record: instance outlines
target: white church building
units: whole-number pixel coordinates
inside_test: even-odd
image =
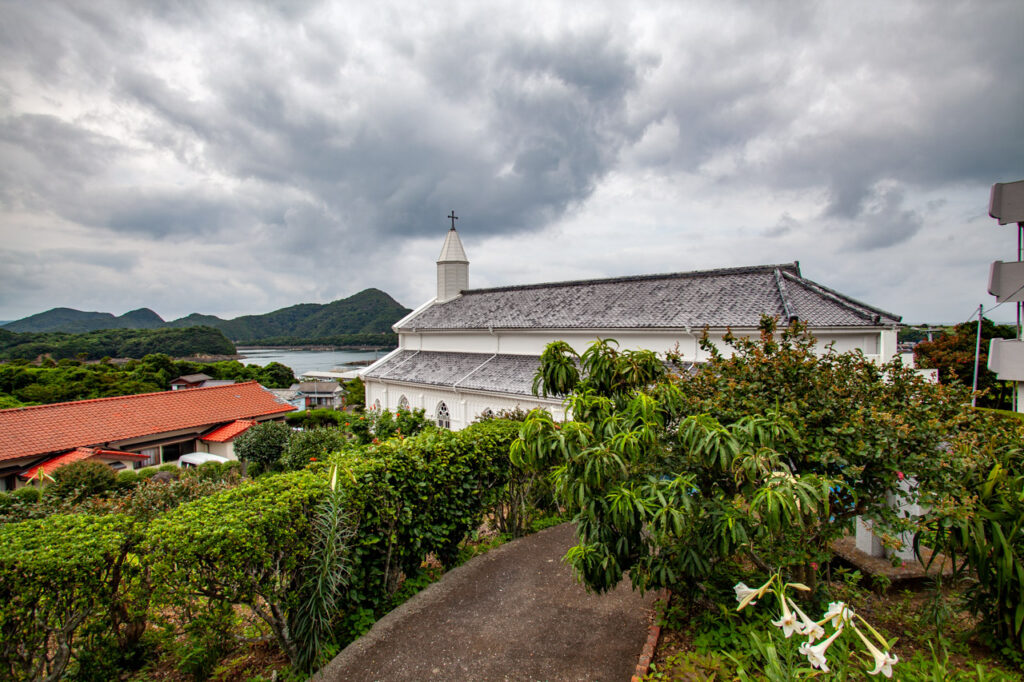
[[[469,262],[455,227],[448,232],[437,265],[437,295],[394,325],[400,347],[362,371],[368,409],[421,408],[440,425],[459,430],[490,410],[547,408],[557,418],[564,416],[561,400],[534,396],[530,390],[543,348],[553,340],[565,340],[579,353],[597,338],[617,340],[621,349],[646,349],[661,352],[677,348],[685,360],[698,363],[708,359],[698,343],[705,326],[713,343],[728,352],[722,338],[730,330],[735,336],[756,336],[761,315],[777,316],[782,325],[797,319],[807,324],[822,349],[831,344],[840,352],[858,349],[875,361],[886,362],[896,354],[899,317],[865,304],[802,277],[797,263],[475,289],[469,289]]]

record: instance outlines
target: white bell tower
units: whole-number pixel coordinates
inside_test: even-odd
[[[436,301],[443,302],[458,297],[461,291],[468,289],[468,274],[469,262],[455,227],[456,217],[453,211],[448,217],[453,224],[448,232],[439,258],[437,262],[437,288]]]

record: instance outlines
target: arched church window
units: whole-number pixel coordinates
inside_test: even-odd
[[[375,399],[374,405],[373,409],[377,411],[381,411],[381,403],[379,399]]]
[[[436,412],[436,422],[439,427],[447,429],[450,429],[450,413],[446,403],[442,401],[438,404]]]
[[[403,394],[400,398],[398,404],[398,409],[408,411],[410,410],[410,406],[407,397]]]

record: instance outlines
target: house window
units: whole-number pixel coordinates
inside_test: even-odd
[[[494,417],[494,413],[492,409],[488,407],[483,410],[480,414],[480,418],[484,420],[493,419]]]
[[[405,395],[401,395],[398,404],[398,409],[401,410],[409,411],[410,409],[409,401]]]
[[[145,455],[149,458],[135,463],[135,469],[150,466],[157,464],[159,453],[159,448],[155,447],[151,447],[139,451],[139,454]]]
[[[438,404],[436,414],[436,422],[439,427],[447,429],[450,429],[450,414],[446,403],[442,401]]]

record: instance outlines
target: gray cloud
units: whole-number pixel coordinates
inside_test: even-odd
[[[236,257],[211,261],[250,313],[297,296],[335,297],[341,289],[303,283],[301,270],[345,264],[346,277],[417,299],[409,274],[392,269],[388,260],[414,238],[443,234],[446,213],[455,208],[467,236],[523,238],[523,244],[578,227],[576,216],[592,216],[594,232],[612,233],[593,202],[661,202],[671,234],[652,239],[646,251],[683,248],[691,262],[717,265],[734,254],[711,251],[731,232],[729,211],[691,216],[693,206],[765,206],[761,219],[739,218],[787,260],[834,262],[839,252],[890,253],[917,240],[925,222],[962,215],[964,187],[983,195],[992,181],[1024,178],[1024,85],[1017,75],[1024,53],[1018,36],[1024,8],[1016,2],[827,5],[792,2],[752,8],[738,3],[596,4],[581,12],[568,5],[523,9],[514,4],[449,3],[430,9],[392,3],[369,9],[312,1],[300,3],[0,3],[0,234],[10,237],[27,213],[40,236],[33,248],[47,253],[47,221],[69,223],[90,237],[131,253],[146,241],[161,249],[201,245]],[[563,254],[524,254],[539,279],[561,278]],[[616,268],[644,272],[643,244],[633,244]],[[611,247],[578,239],[580,262],[606,262],[591,255]],[[150,290],[161,291],[161,282],[141,268]],[[266,268],[262,279],[242,269]]]

